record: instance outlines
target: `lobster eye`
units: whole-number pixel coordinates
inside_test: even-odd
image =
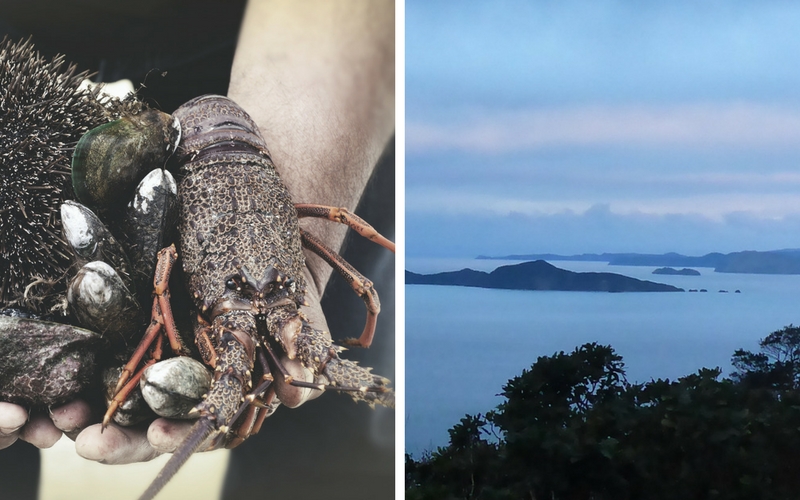
[[[228,279],[226,282],[226,287],[231,290],[235,290],[237,287],[237,285],[233,279]]]

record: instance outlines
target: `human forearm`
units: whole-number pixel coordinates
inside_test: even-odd
[[[324,0],[297,2],[285,0],[251,0],[247,8],[232,69],[229,95],[248,112],[259,126],[284,181],[297,202],[314,203],[355,208],[376,162],[394,131],[394,3],[390,1],[350,0],[331,2]],[[346,230],[344,226],[313,220],[303,220],[302,225],[335,250],[341,246]],[[316,293],[321,293],[331,272],[329,267],[315,256],[310,256],[308,263]]]

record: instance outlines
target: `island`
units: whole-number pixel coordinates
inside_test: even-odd
[[[498,289],[568,291],[619,292],[681,292],[685,290],[670,285],[641,280],[613,273],[598,273],[592,272],[578,273],[558,268],[542,260],[511,265],[502,266],[489,273],[469,269],[425,275],[406,271],[406,284],[414,285],[419,284],[476,287]]]
[[[695,276],[699,276],[702,274],[700,272],[694,269],[688,268],[683,268],[679,270],[671,267],[662,267],[654,270],[651,274],[662,275],[674,275]]]
[[[759,274],[800,274],[800,249],[784,249],[769,251],[744,251],[725,254],[715,252],[700,256],[687,256],[676,253],[655,254],[615,253],[569,255],[547,254],[518,254],[502,256],[493,256],[479,255],[476,259],[485,259],[531,261],[540,259],[549,260],[606,262],[610,265],[641,266],[706,267],[713,268],[715,272],[724,273]]]

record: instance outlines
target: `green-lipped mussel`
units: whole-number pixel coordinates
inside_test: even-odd
[[[72,161],[72,180],[75,193],[79,201],[92,208],[107,207],[113,210],[122,209],[130,198],[131,191],[152,169],[164,167],[167,160],[175,150],[180,139],[180,125],[177,120],[165,113],[151,109],[94,128],[86,133],[77,144]]]

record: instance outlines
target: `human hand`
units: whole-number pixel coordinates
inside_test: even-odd
[[[138,425],[130,427],[123,427],[113,422],[103,430],[101,424],[95,424],[88,427],[81,432],[75,440],[76,452],[81,456],[86,459],[109,465],[115,465],[149,461],[163,453],[174,451],[189,431],[193,421],[183,421],[160,418],[147,425]]]
[[[173,453],[189,433],[194,420],[179,420],[160,418],[147,425],[139,425],[131,427],[123,427],[113,423],[103,430],[100,424],[88,426],[75,438],[77,453],[84,458],[106,464],[124,464],[151,460],[163,453]],[[309,284],[307,296],[308,306],[303,306],[303,313],[316,328],[327,331],[327,327],[319,300],[319,293],[313,284]],[[289,360],[284,357],[283,364],[296,380],[315,382],[313,373],[297,360]],[[304,388],[293,388],[291,407],[299,406],[321,395],[323,391]],[[310,275],[307,271],[305,279],[310,280]]]
[[[73,438],[91,421],[91,410],[88,404],[81,400],[77,400],[49,410],[49,414],[37,413],[30,414],[24,407],[12,403],[0,402],[0,449],[10,446],[18,439],[28,442],[39,448],[48,448],[54,445],[60,438],[62,433]]]
[[[250,2],[245,37],[241,38],[231,79],[230,96],[246,109],[260,126],[283,178],[297,201],[355,207],[377,160],[394,130],[393,7],[386,1],[380,17],[373,10],[375,4],[363,4],[357,17],[350,8],[339,6],[335,12],[292,23],[285,22],[267,2]],[[127,463],[152,459],[157,453],[173,451],[186,435],[192,422],[157,419],[147,427],[123,428],[112,424],[101,434],[99,424],[86,427],[76,438],[76,449],[81,456],[104,463]],[[328,331],[318,300],[330,274],[330,268],[317,256],[306,252],[314,271],[307,274],[309,308],[302,308],[314,328]],[[346,227],[321,221],[304,221],[304,226],[334,249],[341,247]],[[308,29],[308,23],[316,19],[325,20],[324,27],[341,29],[343,36],[325,37],[321,45],[309,37],[328,31],[321,29]],[[8,425],[3,423],[0,408],[0,446],[21,433],[19,416]],[[342,74],[363,74],[363,69],[375,66],[377,70],[368,72],[369,80],[378,80],[373,92],[365,93],[365,78],[341,78]],[[294,57],[272,57],[258,49],[283,50],[287,47],[310,49],[294,52]],[[320,395],[323,391],[309,390],[299,404]],[[277,43],[262,43],[261,35],[278,37]],[[265,27],[271,19],[289,32],[284,31]],[[366,33],[367,38],[353,37],[357,33]],[[353,25],[359,18],[365,25]],[[327,6],[327,2],[320,2],[319,9]]]
[[[123,464],[148,461],[165,452],[173,452],[191,428],[192,421],[182,421],[160,418],[154,421],[148,426],[123,427],[113,423],[101,433],[101,424],[90,425],[93,413],[88,404],[82,400],[77,400],[52,409],[49,414],[35,413],[31,416],[24,407],[10,403],[0,402],[0,449],[7,448],[19,439],[28,442],[41,449],[50,448],[64,435],[75,441],[77,453],[84,458],[106,464]]]
[[[31,414],[23,407],[12,403],[0,402],[0,449],[7,448],[20,439],[42,449],[51,447],[64,435],[75,441],[77,453],[84,458],[106,464],[123,464],[148,461],[165,452],[172,452],[180,443],[187,433],[193,422],[160,418],[154,421],[148,426],[123,427],[113,423],[101,433],[101,424],[90,425],[94,413],[87,402],[81,400],[76,400],[64,405],[51,409],[49,414],[37,413]]]

